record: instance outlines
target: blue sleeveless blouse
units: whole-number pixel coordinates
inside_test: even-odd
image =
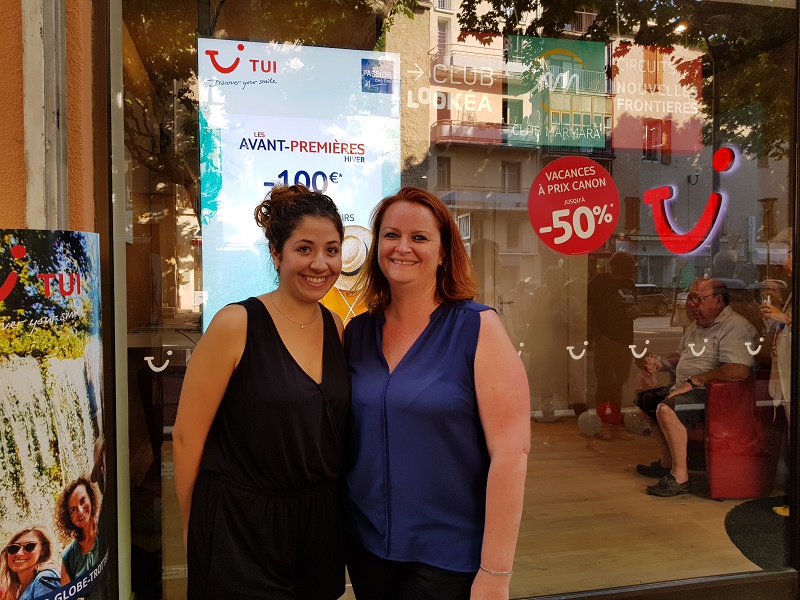
[[[352,379],[352,420],[346,453],[346,481],[348,497],[346,521],[349,532],[368,550],[381,558],[397,561],[416,561],[457,572],[476,572],[479,567],[485,515],[485,501],[489,457],[479,417],[474,380],[474,362],[480,326],[480,312],[490,308],[468,300],[451,305],[440,305],[431,315],[429,324],[390,374],[382,352],[384,314],[362,314],[352,319],[345,330],[345,351]]]

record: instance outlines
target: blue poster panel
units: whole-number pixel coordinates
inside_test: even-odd
[[[15,598],[68,600],[72,598],[103,599],[109,597],[106,569],[108,558],[107,523],[102,509],[106,483],[103,419],[100,314],[100,259],[97,233],[37,230],[0,230],[0,437],[0,587]]]
[[[273,290],[277,282],[265,240],[253,217],[254,209],[274,185],[300,183],[330,196],[338,206],[346,228],[343,255],[345,274],[329,294],[341,296],[339,303],[325,299],[346,318],[351,281],[346,273],[355,273],[365,255],[363,243],[372,208],[382,198],[400,188],[400,121],[399,58],[397,54],[232,40],[202,39],[198,40],[201,176],[201,216],[203,244],[204,327],[224,304]]]

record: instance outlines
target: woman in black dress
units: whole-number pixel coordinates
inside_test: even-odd
[[[194,351],[186,373],[173,435],[176,485],[188,551],[188,598],[328,600],[340,597],[345,589],[338,479],[342,461],[341,438],[350,403],[350,382],[341,344],[342,320],[318,303],[340,275],[343,228],[339,212],[330,198],[297,185],[277,188],[256,210],[256,219],[266,234],[279,282],[276,291],[224,307],[214,317]]]

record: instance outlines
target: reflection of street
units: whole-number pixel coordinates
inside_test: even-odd
[[[658,355],[665,358],[676,350],[684,329],[670,325],[670,315],[660,316],[642,316],[634,321],[634,350],[638,356],[643,352]],[[633,407],[633,399],[635,398],[634,381],[637,370],[636,364],[632,364],[628,378],[622,389],[622,402],[623,412]],[[594,374],[593,369],[588,369],[587,396],[587,403],[590,408],[594,408],[596,404],[594,396]],[[659,384],[665,385],[669,383],[668,373],[658,373]],[[583,360],[593,361],[593,348],[587,354]]]
[[[683,326],[670,326],[670,315],[662,316],[642,316],[634,322],[634,342],[637,346],[637,352],[643,350],[645,340],[650,340],[648,347],[648,352],[665,357],[676,350],[679,341],[683,333]]]
[[[683,332],[683,327],[670,325],[670,315],[663,316],[642,316],[634,321],[634,350],[638,356],[644,352],[658,355],[665,358],[676,350]],[[571,354],[568,347],[559,348],[557,353],[564,353],[570,367],[578,368],[582,365],[593,365],[593,347],[586,351],[585,345],[579,344],[572,347]],[[637,367],[633,364],[628,378],[622,389],[622,404],[624,411],[632,407],[635,394],[633,386]],[[595,408],[594,392],[595,384],[593,369],[589,368],[586,371],[587,383],[580,385],[580,393],[585,393],[588,407]],[[567,416],[573,414],[571,403],[575,401],[570,394],[569,407],[559,402],[555,407],[554,417]],[[532,402],[532,415],[541,420],[541,402]],[[669,382],[668,373],[658,373],[659,382],[666,386]],[[559,372],[567,382],[575,375],[575,370],[568,373]],[[528,378],[533,376],[533,372],[529,369]],[[523,357],[527,357],[528,353],[523,353]]]

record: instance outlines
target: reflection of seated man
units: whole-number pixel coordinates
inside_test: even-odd
[[[677,381],[663,401],[654,407],[643,407],[643,411],[653,423],[653,428],[660,446],[661,459],[648,465],[637,465],[639,474],[661,478],[658,483],[647,487],[647,493],[656,496],[674,496],[690,493],[687,464],[687,428],[704,420],[705,386],[709,382],[742,380],[750,375],[753,359],[744,343],[753,341],[757,333],[746,319],[731,309],[727,289],[720,280],[710,279],[696,281],[686,301],[692,313],[693,323],[687,327],[678,347],[678,351],[667,359],[669,363],[676,364]]]

